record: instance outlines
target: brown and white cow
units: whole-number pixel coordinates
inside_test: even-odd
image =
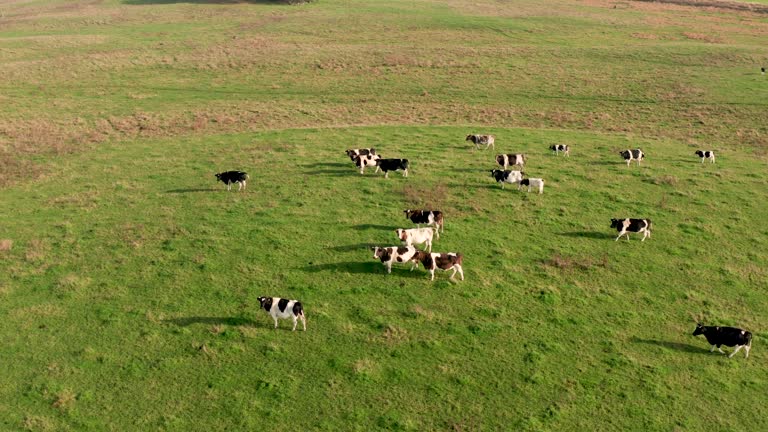
[[[501,154],[496,156],[496,160],[498,164],[502,166],[505,171],[510,166],[517,165],[521,167],[525,164],[525,156],[522,154]]]
[[[397,229],[396,233],[398,237],[405,245],[410,246],[418,244],[425,244],[425,246],[431,253],[432,247],[432,243],[434,235],[434,230],[428,227],[427,228]]]
[[[440,231],[444,231],[444,222],[443,213],[438,210],[404,210],[405,217],[418,225],[423,224],[430,225],[434,225],[436,234],[438,239],[440,238]]]
[[[373,259],[379,259],[384,264],[387,269],[387,273],[391,273],[391,268],[394,263],[406,263],[411,262],[411,271],[417,266],[412,261],[418,250],[413,246],[392,246],[390,247],[375,247],[371,249],[374,251]]]
[[[477,150],[482,145],[486,145],[486,151],[490,147],[495,148],[495,139],[494,135],[489,135],[471,134],[467,136],[465,141],[472,141],[475,145]]]
[[[449,279],[453,279],[458,270],[462,280],[464,280],[463,269],[462,270],[463,255],[458,253],[434,253],[421,251],[417,251],[416,255],[413,260],[421,263],[426,270],[430,271],[431,276],[431,280],[434,280],[434,274],[436,269],[446,270],[454,270]]]
[[[362,155],[375,155],[376,153],[375,149],[373,148],[363,148],[359,149],[349,149],[345,151],[345,152],[350,159],[354,162],[356,158]]]

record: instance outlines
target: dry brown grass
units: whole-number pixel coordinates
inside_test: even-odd
[[[13,241],[9,239],[1,239],[0,242],[0,251],[10,251],[12,247],[13,243]]]
[[[73,408],[76,401],[76,394],[68,389],[64,389],[56,395],[54,402],[52,404],[53,407],[61,411],[67,411]]]
[[[40,261],[44,259],[48,252],[50,248],[46,242],[42,240],[33,239],[29,241],[25,255],[25,259],[28,261]]]
[[[442,209],[448,194],[448,189],[445,184],[441,183],[435,185],[405,185],[401,191],[407,206],[413,209],[421,209],[438,210]]]
[[[576,257],[566,256],[559,254],[554,254],[549,260],[545,261],[545,265],[567,271],[577,270],[584,271],[597,267],[604,268],[608,267],[608,257],[605,255],[599,258],[593,257]]]

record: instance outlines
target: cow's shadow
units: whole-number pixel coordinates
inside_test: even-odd
[[[185,317],[166,319],[162,321],[184,327],[195,324],[214,325],[229,325],[236,326],[249,325],[253,326],[257,323],[250,319],[242,317],[213,317],[194,316],[190,317]]]
[[[340,169],[329,169],[311,170],[309,173],[313,175],[327,175],[331,176],[344,175],[348,175],[352,176],[355,175],[361,176],[357,170],[351,169],[344,169],[338,168]]]
[[[366,274],[377,275],[387,275],[385,266],[380,261],[371,259],[371,261],[353,261],[322,264],[312,264],[299,268],[302,270],[314,273],[327,271],[334,273]],[[424,277],[419,274],[418,270],[410,271],[410,264],[406,265],[401,264],[392,266],[392,275],[415,277]]]
[[[226,188],[221,188],[217,189],[213,188],[188,188],[184,189],[175,189],[166,191],[165,193],[170,193],[174,194],[183,193],[208,192],[215,192],[226,191]]]
[[[351,169],[349,170],[354,170],[354,163],[350,162],[351,163],[331,162],[315,162],[317,163],[305,164],[302,166],[309,169],[323,167],[336,167],[338,168],[343,167],[347,167]]]
[[[359,243],[350,245],[327,247],[326,249],[336,252],[361,251],[359,250],[370,250],[377,245],[370,243]]]
[[[650,339],[644,339],[636,337],[632,337],[631,342],[635,343],[639,343],[658,346],[662,347],[690,353],[699,354],[710,354],[708,349],[683,343]]]
[[[611,234],[603,232],[587,231],[578,231],[574,232],[569,232],[557,233],[560,235],[564,236],[584,238],[601,239],[614,239],[615,237]]]
[[[377,229],[378,230],[389,230],[394,231],[398,228],[394,226],[393,226],[373,224],[357,224],[359,225],[354,225],[349,228],[351,228],[357,230]]]

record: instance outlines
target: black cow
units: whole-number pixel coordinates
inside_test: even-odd
[[[715,163],[715,155],[713,151],[703,151],[699,150],[694,153],[701,158],[701,162],[703,163],[705,159],[710,159],[710,163]]]
[[[644,241],[646,237],[651,237],[651,219],[635,219],[627,218],[625,219],[611,219],[611,228],[616,228],[619,233],[616,242],[621,236],[626,235],[629,242],[629,232],[643,233],[643,237],[641,241]]]
[[[569,153],[570,149],[568,145],[562,144],[555,144],[551,146],[550,145],[550,150],[554,151],[557,156],[558,152],[562,152],[567,156],[569,157]]]
[[[644,157],[643,151],[639,149],[628,150],[620,151],[619,153],[627,162],[628,167],[633,159],[637,160],[638,166],[639,166]]]
[[[766,70],[765,67],[761,67],[761,74],[764,75],[765,75]]]
[[[376,173],[380,168],[385,174],[385,178],[388,178],[388,171],[395,171],[401,169],[403,170],[403,176],[407,178],[408,172],[409,163],[408,159],[379,159],[377,162],[377,168]]]
[[[231,183],[238,183],[239,185],[238,191],[245,189],[247,180],[250,178],[247,173],[240,171],[227,171],[225,172],[215,174],[217,181],[221,181],[227,185],[227,191],[231,190]]]
[[[444,230],[444,219],[441,211],[423,210],[410,210],[404,210],[406,218],[419,225],[421,224],[434,225],[438,240],[440,236],[439,232]]]
[[[723,345],[730,347],[736,346],[736,348],[728,357],[730,358],[738,352],[741,348],[745,348],[745,358],[748,358],[749,352],[751,348],[752,334],[748,331],[741,329],[732,327],[704,326],[699,322],[692,336],[703,335],[712,346],[710,353],[717,347],[719,352],[725,354],[720,347]]]

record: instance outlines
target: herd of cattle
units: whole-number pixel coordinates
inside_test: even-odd
[[[430,274],[433,281],[435,277],[435,270],[440,269],[446,271],[453,270],[450,279],[458,272],[463,281],[463,254],[454,252],[442,253],[432,253],[432,244],[435,237],[439,238],[444,229],[444,213],[439,210],[427,209],[413,210],[404,210],[405,217],[418,226],[417,228],[394,230],[402,245],[385,247],[373,247],[373,259],[380,260],[389,274],[393,264],[410,264],[411,272],[421,264]],[[543,193],[544,183],[543,178],[525,178],[522,169],[526,162],[525,154],[498,154],[495,160],[502,168],[490,170],[492,178],[504,188],[505,183],[518,184],[518,190],[525,186],[538,190],[539,195]],[[752,333],[741,329],[732,327],[706,326],[698,322],[693,336],[703,335],[712,346],[711,353],[716,347],[721,354],[720,346],[737,347],[728,357],[730,358],[744,347],[747,359],[751,348]],[[381,170],[387,179],[389,171],[403,170],[403,176],[408,177],[409,159],[382,158],[374,148],[346,149],[346,153],[363,175],[366,167],[376,167],[375,173]],[[298,301],[275,297],[258,297],[261,307],[271,315],[278,328],[278,318],[292,318],[294,332],[299,319],[301,321],[306,332],[306,321],[302,304]],[[624,218],[620,219],[612,218],[610,227],[618,230],[616,241],[632,232],[643,234],[642,241],[651,236],[651,219]],[[239,170],[215,174],[218,181],[222,181],[230,191],[233,183],[239,183],[238,191],[245,188],[249,175]],[[495,149],[495,137],[491,135],[469,134],[465,141],[471,141],[478,150],[483,146]],[[629,149],[618,152],[629,166],[634,159],[639,166],[645,155],[641,149]],[[570,157],[570,147],[565,144],[555,144],[549,147],[557,155],[562,152],[565,156]],[[715,163],[714,151],[699,151],[694,152],[704,162],[706,158]],[[424,245],[424,250],[417,249],[415,245]],[[516,165],[520,170],[508,170]]]

